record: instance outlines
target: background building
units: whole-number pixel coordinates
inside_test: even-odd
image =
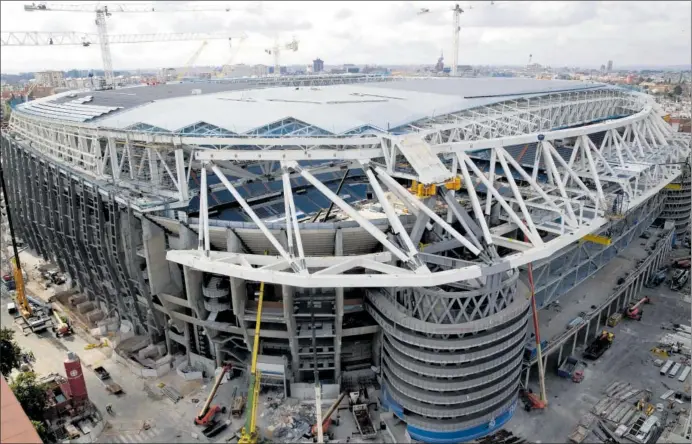
[[[60,87],[65,86],[64,73],[61,71],[45,71],[41,72],[35,72],[35,79],[38,85],[42,86],[51,87]]]
[[[319,58],[318,58],[313,61],[312,72],[315,73],[323,72],[324,70],[324,62]]]

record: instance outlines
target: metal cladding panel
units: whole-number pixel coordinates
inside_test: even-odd
[[[343,238],[344,236],[343,254],[348,255],[365,254],[373,252],[375,248],[379,246],[379,242],[363,229],[344,229]],[[384,227],[377,227],[384,231]]]
[[[336,230],[332,229],[327,229],[325,230],[301,230],[301,234],[303,242],[303,246],[306,256],[330,256],[335,255],[335,242]]]
[[[250,253],[263,255],[266,250],[269,255],[279,255],[279,253],[259,229],[235,229],[236,235],[242,240],[243,244],[251,250]],[[270,230],[271,233],[278,239],[280,243],[284,244],[284,236],[282,232],[277,230]]]
[[[78,402],[81,402],[89,398],[86,383],[84,377],[80,359],[77,357],[74,359],[67,358],[64,362],[64,366],[70,389],[71,394],[73,399]]]

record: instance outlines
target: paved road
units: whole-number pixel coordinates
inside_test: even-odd
[[[176,406],[166,398],[152,396],[145,391],[145,380],[135,376],[125,367],[111,360],[99,349],[83,350],[88,342],[78,335],[59,339],[55,338],[50,330],[39,335],[31,334],[25,337],[18,328],[14,338],[22,348],[33,351],[36,358],[33,369],[41,376],[52,372],[65,375],[63,363],[69,350],[75,352],[80,356],[90,399],[101,412],[105,412],[105,406],[111,403],[115,412],[114,418],[104,413],[105,418],[114,426],[103,431],[99,442],[141,443],[148,442],[190,442],[191,432],[198,432],[192,425],[192,417],[180,403]],[[122,386],[125,394],[118,397],[107,393],[103,384],[90,369],[102,364],[112,375],[112,380]],[[13,317],[7,313],[6,306],[10,299],[3,294],[1,301],[2,312],[0,316],[0,324],[5,327],[13,325]],[[141,430],[143,420],[149,421],[153,426],[147,431]],[[155,388],[156,381],[148,381],[148,385]],[[206,438],[199,436],[199,442],[206,442]]]

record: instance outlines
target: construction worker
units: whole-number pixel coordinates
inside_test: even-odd
[[[113,415],[114,413],[113,414],[113,409],[111,404],[109,404],[106,406],[106,410],[109,414]]]

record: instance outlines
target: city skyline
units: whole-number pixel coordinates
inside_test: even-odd
[[[433,65],[442,50],[447,66],[451,60],[451,12],[446,11],[452,2],[369,2],[367,11],[358,2],[332,2],[327,5],[309,2],[262,2],[262,12],[252,9],[225,13],[113,14],[108,20],[109,34],[221,31],[246,32],[248,37],[231,63],[273,65],[273,57],[263,51],[273,44],[275,34],[279,35],[279,42],[288,41],[294,36],[300,41],[299,51],[281,53],[281,65],[308,65],[319,56],[326,64]],[[462,3],[459,63],[465,65],[525,65],[532,53],[532,62],[555,67],[563,66],[598,67],[612,59],[614,70],[634,65],[665,66],[690,63],[690,8],[686,2],[493,2]],[[2,70],[8,74],[52,69],[63,70],[102,67],[99,46],[88,47],[2,47]],[[2,31],[65,31],[96,32],[92,17],[84,13],[53,12],[49,13],[25,13],[22,2],[0,2]],[[112,45],[114,68],[120,70],[176,66],[183,66],[202,42],[191,42]],[[197,65],[223,65],[231,59],[231,51],[227,41],[210,41],[198,60]],[[235,2],[229,5],[233,9],[252,8],[250,2]],[[423,6],[431,10],[429,14],[417,15]],[[639,32],[645,25],[647,33]],[[596,43],[608,40],[608,45]]]

